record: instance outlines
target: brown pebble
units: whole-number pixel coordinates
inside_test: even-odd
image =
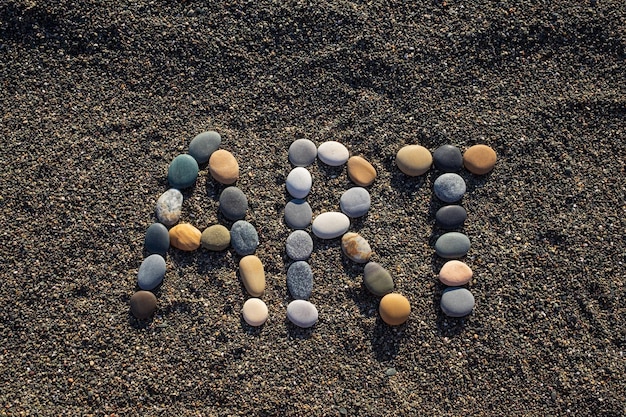
[[[153,293],[149,291],[145,291],[141,290],[136,292],[130,299],[130,306],[131,312],[137,319],[142,320],[149,318],[155,312],[157,305],[157,298]]]
[[[379,313],[383,321],[389,325],[395,326],[406,322],[410,314],[411,308],[408,299],[399,293],[391,293],[384,296],[381,300],[379,308]]]
[[[469,282],[473,276],[473,272],[469,266],[463,262],[456,260],[452,260],[445,263],[442,267],[439,273],[439,280],[444,284],[450,286],[461,286]]]
[[[399,150],[396,156],[396,164],[401,171],[407,175],[412,176],[418,176],[424,174],[430,169],[433,160],[432,155],[428,149],[419,145],[407,145]]]
[[[209,169],[212,176],[216,181],[227,185],[235,183],[239,177],[239,166],[235,157],[228,151],[221,149],[213,152],[209,160]]]
[[[463,162],[466,169],[472,173],[479,175],[483,175],[491,171],[495,165],[497,157],[495,152],[490,146],[479,144],[471,147],[466,150],[463,156]]]
[[[242,258],[239,263],[240,273],[242,281],[248,293],[254,297],[259,297],[264,293],[265,287],[265,276],[263,264],[257,256],[253,255],[249,255]]]
[[[197,249],[200,247],[202,234],[197,228],[190,224],[186,223],[182,223],[173,227],[169,230],[170,242],[171,246],[184,251],[192,251]]]
[[[352,156],[347,163],[347,168],[348,174],[351,180],[356,184],[363,187],[371,185],[374,181],[377,175],[376,171],[372,164],[362,157],[358,156]]]

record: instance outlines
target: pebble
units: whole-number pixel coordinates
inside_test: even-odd
[[[307,139],[296,139],[290,146],[288,152],[288,158],[291,163],[295,166],[305,167],[312,164],[317,156],[317,147],[311,140]]]
[[[288,237],[286,241],[286,253],[292,260],[299,261],[303,261],[309,258],[313,250],[313,241],[309,233],[303,230],[294,230]]]
[[[162,282],[166,272],[166,263],[163,257],[157,254],[153,254],[145,258],[141,264],[138,272],[137,281],[139,287],[143,290],[151,290],[157,287]]]
[[[308,300],[312,292],[313,286],[313,273],[308,263],[304,261],[296,261],[289,266],[287,273],[287,285],[291,296],[295,299],[303,299]]]
[[[170,164],[168,171],[168,182],[171,187],[178,189],[185,189],[195,184],[198,174],[199,167],[197,162],[191,155],[185,154],[180,154]]]
[[[162,255],[165,255],[170,245],[170,241],[168,229],[161,223],[154,223],[150,226],[149,226],[145,234],[144,246],[145,250],[149,253],[154,253]]]
[[[229,186],[222,191],[219,198],[219,210],[228,220],[239,220],[245,218],[248,207],[248,201],[246,196],[240,188],[233,186]]]
[[[460,149],[452,145],[442,145],[433,152],[433,160],[435,168],[443,172],[458,172],[463,166],[463,157]]]
[[[359,187],[353,187],[343,192],[340,198],[340,207],[342,212],[348,216],[354,218],[360,217],[366,214],[370,208],[371,202],[370,194],[365,188]]]
[[[443,291],[440,303],[441,308],[444,314],[450,317],[462,317],[466,316],[472,312],[475,302],[473,294],[465,288],[461,287],[449,287]]]
[[[231,244],[237,253],[242,256],[254,254],[259,243],[258,234],[254,226],[245,220],[237,220],[232,226],[230,232],[231,240]]]
[[[471,172],[478,175],[483,175],[489,173],[494,168],[497,157],[495,151],[487,145],[478,144],[471,147],[466,150],[463,156],[463,162],[466,169]]]
[[[294,199],[287,203],[284,214],[286,225],[292,229],[305,229],[311,224],[312,216],[312,209],[307,201],[300,199]]]
[[[185,251],[193,251],[199,248],[201,243],[201,232],[197,228],[190,224],[186,223],[182,223],[173,227],[169,230],[170,242],[173,247]]]
[[[447,203],[452,203],[461,199],[466,191],[466,183],[460,175],[453,173],[444,173],[435,180],[433,188],[436,196],[441,200]]]
[[[248,325],[256,327],[264,324],[267,320],[269,315],[267,306],[261,299],[257,298],[249,298],[244,304],[242,308],[242,314],[243,318]]]
[[[166,226],[171,226],[177,223],[181,215],[183,200],[183,195],[179,190],[172,188],[162,194],[158,199],[156,205],[156,216],[159,221]]]
[[[227,185],[235,183],[239,177],[239,166],[237,160],[230,152],[222,149],[219,149],[212,153],[209,159],[209,169],[212,177],[218,182]]]
[[[221,137],[219,133],[214,131],[207,131],[199,134],[193,138],[189,145],[189,154],[196,160],[199,165],[207,162],[214,151],[218,150],[221,143]]]
[[[315,325],[318,319],[318,312],[316,307],[308,301],[299,299],[297,300],[291,301],[287,307],[287,318],[295,325],[302,328],[309,328]]]
[[[396,159],[396,163],[399,169],[405,174],[409,176],[418,176],[427,172],[430,168],[432,164],[432,155],[428,149],[419,145],[408,145],[403,147],[397,152]]]
[[[157,305],[157,298],[152,292],[148,291],[141,290],[134,293],[130,300],[130,308],[131,312],[137,319],[142,320],[149,318],[156,311]]]
[[[358,156],[351,156],[347,163],[347,170],[349,178],[356,184],[363,187],[371,185],[377,176],[377,173],[372,164],[362,157]]]
[[[266,284],[265,279],[265,274],[263,265],[260,259],[254,255],[249,255],[242,258],[239,263],[240,275],[245,288],[249,295],[255,297],[259,297],[264,293]]]
[[[324,163],[330,166],[338,166],[342,165],[348,161],[350,155],[348,149],[344,145],[339,142],[335,141],[328,141],[321,144],[318,148],[317,154],[319,159]]]
[[[201,237],[201,245],[206,249],[212,251],[220,251],[224,250],[230,246],[230,231],[226,227],[222,225],[217,224],[208,227],[202,232]]]
[[[346,233],[350,225],[350,219],[344,214],[340,212],[324,212],[315,218],[312,225],[312,231],[317,238],[326,239],[332,239],[341,236]]]
[[[442,207],[437,211],[435,216],[438,224],[441,228],[446,229],[455,229],[461,227],[464,223],[467,217],[467,212],[462,206],[458,205],[448,205]]]
[[[461,286],[469,282],[474,274],[472,270],[466,263],[456,260],[452,260],[445,263],[442,267],[439,273],[439,280],[444,284],[448,286]]]
[[[394,285],[391,275],[383,266],[375,262],[370,262],[365,265],[363,276],[364,284],[371,293],[377,296],[383,296],[393,291]]]
[[[297,199],[302,199],[306,197],[309,193],[311,189],[312,185],[312,178],[310,172],[306,168],[302,167],[297,167],[292,169],[288,175],[286,181],[286,186],[287,190],[291,196]]]
[[[391,293],[386,295],[381,299],[379,307],[379,313],[383,321],[389,325],[394,326],[402,324],[406,322],[410,314],[411,310],[410,304],[407,298],[400,294],[396,293]]]
[[[367,240],[358,234],[353,232],[349,232],[344,234],[341,241],[341,246],[344,253],[349,259],[357,263],[364,263],[368,262],[372,254],[371,248]]]
[[[436,254],[443,258],[459,258],[465,256],[469,250],[471,245],[468,237],[464,234],[457,232],[449,232],[440,236],[435,243]]]

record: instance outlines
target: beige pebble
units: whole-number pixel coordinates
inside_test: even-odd
[[[198,249],[201,243],[201,233],[197,228],[190,224],[186,223],[182,223],[173,227],[169,230],[170,242],[171,246],[184,251],[192,251]]]
[[[209,160],[209,169],[212,176],[216,181],[227,185],[235,183],[239,177],[239,166],[235,157],[228,151],[221,149],[213,152]]]
[[[348,174],[351,180],[356,184],[363,187],[371,185],[374,181],[377,176],[377,172],[376,171],[372,164],[362,157],[358,156],[352,156],[347,163],[347,168]]]
[[[406,322],[410,314],[411,308],[408,299],[399,293],[391,293],[384,296],[381,300],[379,308],[379,313],[383,321],[389,325],[395,326]]]
[[[349,232],[344,234],[341,241],[341,246],[344,253],[351,260],[358,263],[364,263],[368,262],[372,254],[372,250],[367,240],[358,234],[353,232]]]
[[[257,298],[249,298],[244,304],[242,310],[242,315],[247,324],[251,326],[260,326],[265,323],[268,318],[268,307],[261,299]]]
[[[466,150],[463,156],[463,162],[466,169],[471,172],[478,175],[483,175],[491,171],[495,165],[497,157],[495,152],[490,146],[479,144],[471,147]]]
[[[396,156],[396,164],[401,171],[407,175],[412,176],[418,176],[424,174],[430,169],[433,160],[432,155],[428,149],[419,145],[407,145],[399,150]]]
[[[264,293],[265,287],[265,276],[263,264],[257,256],[253,255],[249,255],[242,258],[239,263],[240,273],[242,281],[248,293],[254,297],[259,297]]]
[[[201,235],[201,243],[202,247],[208,250],[213,251],[221,251],[229,247],[230,243],[230,231],[226,227],[222,225],[217,224],[209,227],[204,230]]]
[[[450,286],[461,286],[469,282],[473,276],[473,272],[469,266],[463,262],[456,260],[452,260],[445,263],[442,267],[439,273],[439,280],[444,284]]]

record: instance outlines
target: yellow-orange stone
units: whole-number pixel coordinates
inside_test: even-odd
[[[239,177],[239,166],[235,157],[228,151],[221,149],[213,152],[209,160],[209,170],[213,178],[220,183],[228,185],[236,182]]]
[[[240,273],[242,281],[248,293],[254,297],[259,297],[264,293],[265,287],[265,277],[263,264],[260,259],[254,255],[249,255],[242,258],[239,263]]]
[[[444,284],[450,286],[460,286],[469,282],[473,276],[473,272],[469,266],[463,262],[456,260],[450,260],[443,265],[439,273],[439,280]]]
[[[428,149],[419,145],[407,145],[399,150],[396,156],[396,164],[401,171],[407,175],[412,176],[418,176],[424,174],[430,169],[433,160],[432,155]]]
[[[376,171],[372,164],[362,157],[358,156],[352,156],[347,163],[347,168],[348,174],[351,180],[356,184],[363,187],[371,185],[374,181],[377,175]]]
[[[408,299],[402,295],[397,293],[391,293],[384,296],[381,300],[379,308],[379,313],[383,321],[389,325],[393,326],[403,324],[409,317],[411,309]]]
[[[463,156],[463,160],[465,168],[474,174],[481,175],[488,173],[494,168],[497,157],[495,152],[490,146],[479,144],[471,147],[466,150]]]
[[[201,243],[201,232],[191,224],[186,223],[182,223],[173,227],[169,230],[170,242],[171,246],[184,251],[192,251],[198,249]]]

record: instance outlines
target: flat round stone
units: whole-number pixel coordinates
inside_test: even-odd
[[[458,172],[463,166],[463,157],[459,148],[449,144],[447,145],[442,145],[433,152],[433,160],[435,168],[443,172]]]
[[[315,325],[318,319],[318,312],[316,307],[308,301],[298,299],[298,300],[291,301],[287,307],[287,318],[295,325],[302,328],[309,328]]]
[[[242,258],[239,263],[239,268],[242,281],[249,295],[256,297],[261,296],[264,292],[266,283],[264,269],[262,262],[256,255],[247,255]]]
[[[481,175],[489,173],[494,168],[497,157],[495,151],[487,145],[478,144],[471,147],[466,150],[463,156],[463,162],[466,169],[474,174]]]
[[[184,189],[194,185],[197,178],[199,169],[197,161],[190,155],[186,154],[182,154],[177,156],[170,164],[168,171],[168,182],[171,187],[178,189]]]
[[[291,163],[295,166],[305,167],[312,164],[317,156],[317,147],[311,140],[307,139],[296,139],[290,146],[288,152],[288,158]]]
[[[287,226],[293,229],[305,229],[311,224],[312,216],[312,209],[307,201],[300,199],[294,199],[286,204],[284,215]]]
[[[313,222],[312,227],[312,231],[317,238],[326,239],[333,239],[346,233],[350,225],[350,219],[345,214],[338,212],[326,212],[317,216]]]
[[[364,284],[371,293],[378,296],[383,296],[393,291],[394,285],[391,275],[383,266],[375,262],[368,262],[364,269],[363,278]]]
[[[208,227],[202,232],[201,237],[201,245],[206,249],[212,251],[220,251],[224,250],[230,246],[230,231],[226,227],[222,225],[217,224]]]
[[[432,155],[428,149],[419,145],[408,145],[403,147],[397,152],[396,159],[396,163],[399,169],[405,174],[409,176],[418,176],[427,172],[430,168],[432,164]]]
[[[161,223],[153,223],[147,230],[145,235],[144,246],[145,250],[149,253],[153,253],[162,255],[166,254],[168,249],[170,245],[170,241],[168,229]]]
[[[137,319],[142,320],[149,318],[156,311],[157,305],[157,301],[156,297],[152,292],[148,291],[141,290],[134,293],[130,300],[130,308],[131,312]]]
[[[348,216],[354,218],[361,217],[367,213],[371,204],[371,200],[369,192],[364,187],[353,187],[343,192],[340,198],[340,207],[342,212]]]
[[[297,199],[302,199],[306,197],[310,191],[312,186],[312,178],[310,172],[306,168],[302,167],[297,167],[292,169],[288,175],[286,181],[286,186],[287,190],[291,196]]]
[[[435,248],[436,252],[440,257],[449,259],[460,258],[466,255],[471,246],[469,238],[464,234],[457,232],[449,232],[440,236],[435,243]]]
[[[173,227],[169,230],[170,242],[173,247],[185,251],[194,251],[200,247],[201,239],[201,232],[197,228],[190,224],[186,223],[182,223]]]
[[[264,324],[267,320],[269,316],[268,311],[268,307],[261,299],[257,298],[249,298],[244,304],[242,308],[242,314],[243,318],[248,325],[256,327]]]
[[[339,166],[344,164],[348,161],[349,157],[349,151],[344,145],[339,142],[335,141],[328,141],[321,144],[318,148],[318,158],[324,163],[330,166]]]
[[[313,241],[309,233],[303,230],[294,230],[288,237],[286,241],[286,253],[292,260],[299,261],[303,261],[309,258],[313,250]]]
[[[448,205],[442,207],[437,211],[435,216],[437,224],[442,228],[450,230],[455,229],[461,227],[464,223],[467,217],[467,212],[462,206],[458,205]]]
[[[196,160],[199,165],[207,162],[214,151],[218,150],[221,143],[221,137],[219,133],[214,131],[205,131],[194,137],[190,143],[189,148],[189,154]]]
[[[356,184],[363,187],[371,185],[377,176],[377,173],[373,165],[361,156],[351,156],[347,163],[347,170],[349,178]]]
[[[151,290],[160,285],[166,272],[166,263],[163,257],[157,254],[153,254],[144,259],[138,271],[137,282],[138,286],[143,290]]]
[[[469,282],[473,276],[473,272],[469,266],[463,262],[456,260],[450,260],[443,265],[439,273],[439,280],[444,284],[448,286],[461,286]]]
[[[171,226],[177,223],[181,215],[183,200],[183,194],[177,189],[171,188],[162,194],[158,199],[156,205],[156,214],[158,221],[167,226]]]
[[[411,307],[407,298],[400,294],[396,293],[391,293],[386,295],[381,299],[379,307],[379,313],[383,321],[389,325],[394,326],[405,323],[409,316],[411,311]]]
[[[246,196],[240,188],[233,186],[231,186],[224,189],[221,193],[219,199],[219,210],[228,220],[239,220],[245,218],[248,207],[248,201]]]
[[[465,288],[461,287],[449,287],[443,291],[440,303],[441,308],[444,314],[450,317],[462,317],[466,316],[472,312],[475,302],[473,294]]]
[[[259,243],[258,233],[253,225],[246,221],[242,220],[239,220],[233,224],[230,231],[231,241],[232,246],[238,254],[242,256],[246,255],[250,255],[254,253]]]
[[[372,254],[371,248],[367,240],[358,234],[353,232],[348,232],[342,236],[341,245],[344,254],[351,260],[357,263],[364,263],[368,262]]]
[[[446,173],[441,175],[435,180],[433,188],[436,196],[441,200],[447,203],[452,203],[461,199],[466,191],[466,183],[460,175],[453,173]]]
[[[301,299],[308,300],[311,294],[313,287],[313,273],[308,263],[304,261],[296,261],[288,267],[287,276],[287,286],[291,295],[295,299]]]
[[[209,159],[209,170],[213,178],[218,182],[227,185],[235,183],[239,177],[239,166],[235,157],[229,152],[223,149],[219,149],[212,153]]]

